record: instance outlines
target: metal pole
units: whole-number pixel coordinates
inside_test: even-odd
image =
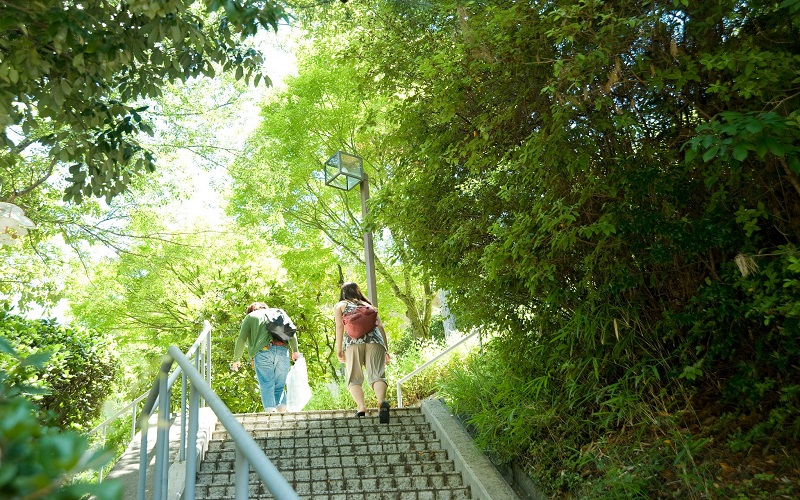
[[[373,236],[371,231],[365,231],[363,236],[365,251],[365,259],[367,279],[367,287],[368,297],[373,306],[378,307],[375,270],[373,242]],[[367,212],[367,202],[369,198],[369,184],[367,176],[365,172],[363,179],[360,183],[361,204],[362,216],[362,223],[366,222]]]
[[[164,463],[169,462],[169,456],[165,456],[164,441],[169,441],[169,433],[164,431],[169,431],[169,416],[166,421],[163,420],[169,410],[169,387],[167,384],[167,374],[163,372],[158,372],[158,420],[156,420],[156,462],[155,479],[153,482],[153,499],[160,500],[166,498],[167,494],[162,490],[164,486]]]
[[[169,412],[170,398],[167,373],[159,372],[160,383],[159,384],[159,405],[157,425],[156,458],[156,464],[154,486],[154,499],[159,500],[167,499],[168,493],[169,444],[169,437],[170,417]]]
[[[186,407],[187,395],[186,397],[187,387],[187,375],[182,370],[181,385],[181,427],[179,445],[179,462],[183,462],[186,458],[186,420],[187,414]]]
[[[249,470],[250,466],[248,460],[241,449],[239,445],[236,445],[235,458],[235,500],[247,500],[249,497]]]
[[[139,500],[145,500],[146,478],[148,457],[147,456],[147,446],[148,424],[148,420],[144,419],[140,427],[141,437],[140,436],[139,463],[138,491],[137,498]]]
[[[135,438],[136,429],[137,411],[137,404],[134,404],[133,407],[132,421],[131,432],[131,440],[132,442]]]
[[[107,441],[108,427],[109,426],[104,425],[103,428],[103,446],[105,446]],[[100,466],[98,476],[98,482],[102,482],[103,478],[103,466]]]
[[[402,397],[402,391],[401,387],[403,383],[411,378],[421,371],[437,361],[441,358],[466,341],[476,335],[480,336],[481,330],[477,329],[473,329],[471,333],[453,344],[437,355],[428,361],[400,379],[396,383],[398,408],[403,408]]]
[[[186,458],[186,466],[184,495],[183,500],[194,500],[196,491],[197,457],[197,437],[199,426],[199,392],[193,383],[189,388],[189,402],[188,455]],[[200,360],[198,356],[195,359],[195,369],[200,368]]]
[[[402,393],[402,382],[397,380],[396,384],[397,402],[397,408],[403,408]]]
[[[206,363],[206,369],[207,375],[206,379],[210,388],[212,385],[212,368],[211,345],[211,336],[210,325],[206,338],[206,357],[205,355]]]

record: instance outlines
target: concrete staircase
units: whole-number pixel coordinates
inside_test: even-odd
[[[442,499],[514,499],[518,498],[489,461],[477,451],[463,429],[441,403],[430,401],[425,408],[392,408],[390,424],[379,424],[376,410],[362,418],[355,418],[350,411],[319,411],[278,414],[245,414],[236,416],[302,499],[322,500],[391,499]],[[235,497],[235,448],[223,428],[219,426],[212,435],[197,478],[196,499],[231,499]],[[271,494],[252,471],[249,486],[250,498],[272,498]]]

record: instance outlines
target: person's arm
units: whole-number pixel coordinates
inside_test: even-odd
[[[243,319],[243,320],[240,326],[240,332],[235,344],[233,359],[229,367],[234,371],[238,371],[240,364],[240,359],[243,354],[249,336],[251,319],[257,321],[257,319],[249,315]]]
[[[345,362],[343,350],[343,335],[344,327],[342,317],[342,313],[344,306],[344,302],[339,302],[334,306],[335,330],[335,348],[339,362]]]
[[[289,345],[291,352],[291,357],[294,362],[300,357],[299,348],[299,344],[296,335],[289,339]]]
[[[386,361],[388,364],[390,358],[388,344],[388,336],[386,333],[383,325],[378,314],[376,317],[376,324],[383,338],[386,351]]]

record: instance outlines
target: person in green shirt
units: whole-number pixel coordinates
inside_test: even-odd
[[[285,340],[280,340],[267,329],[270,319],[280,313],[285,320],[285,324],[294,329],[294,325],[284,311],[268,307],[265,302],[256,302],[247,307],[246,315],[240,326],[240,332],[235,344],[233,360],[229,367],[234,371],[238,371],[243,353],[246,345],[249,359],[254,367],[260,389],[262,404],[265,412],[281,412],[286,411],[286,406],[281,401],[290,367],[290,355],[292,360],[296,361],[300,356],[296,337],[292,336]]]

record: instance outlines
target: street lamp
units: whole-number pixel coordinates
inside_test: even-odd
[[[367,202],[369,195],[368,178],[363,169],[363,161],[361,157],[340,151],[338,151],[327,160],[324,167],[326,185],[342,190],[347,191],[360,184],[362,220],[366,220],[367,212]],[[365,252],[365,260],[367,276],[367,295],[372,304],[377,308],[377,298],[374,260],[373,239],[371,231],[365,231],[363,236]]]
[[[21,237],[27,234],[28,230],[37,228],[31,220],[24,216],[23,210],[19,207],[11,203],[0,202],[0,245],[19,245]]]

